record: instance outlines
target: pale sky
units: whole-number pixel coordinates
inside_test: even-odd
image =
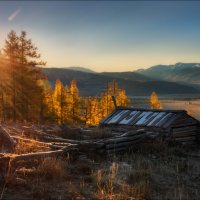
[[[177,62],[200,62],[200,2],[198,1],[133,1],[93,1],[37,1],[33,2],[29,1],[0,1],[0,48],[4,46],[4,41],[8,32],[13,29],[18,33],[22,30],[27,31],[28,35],[38,47],[44,61],[47,61],[47,66],[56,67],[81,66],[87,67],[95,71],[132,71],[137,69],[159,64],[174,64]]]

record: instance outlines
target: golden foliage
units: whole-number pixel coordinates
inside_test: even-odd
[[[150,97],[150,105],[152,109],[162,109],[163,107],[157,96],[158,95],[154,92],[153,91]]]
[[[44,92],[44,100],[45,108],[47,108],[45,113],[48,117],[45,118],[49,119],[53,118],[57,124],[65,123],[76,124],[76,123],[80,124],[81,123],[87,125],[95,125],[99,124],[100,120],[109,114],[113,110],[115,109],[112,97],[113,96],[115,97],[117,106],[127,106],[128,99],[126,95],[125,90],[119,89],[116,82],[114,80],[112,83],[108,84],[106,92],[102,93],[100,97],[91,97],[79,98],[79,91],[75,80],[72,80],[70,88],[66,84],[65,88],[59,79],[57,80],[53,91],[51,87],[46,88]]]

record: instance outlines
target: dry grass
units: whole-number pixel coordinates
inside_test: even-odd
[[[46,146],[40,145],[36,142],[34,141],[30,142],[19,140],[17,143],[17,145],[15,149],[15,153],[18,154],[23,154],[37,152],[47,151],[50,149]]]
[[[2,186],[2,198],[9,199],[24,199],[22,198],[29,199],[56,199],[55,193],[58,185],[59,187],[63,182],[68,180],[67,170],[68,162],[67,160],[63,160],[55,158],[46,158],[41,160],[34,165],[30,166],[29,165],[24,167],[24,163],[21,167],[19,162],[18,168],[12,169],[12,167],[8,172],[5,178],[5,182]],[[64,189],[64,184],[63,187]]]
[[[134,173],[134,179],[137,174],[137,181],[135,179],[133,184],[132,180],[133,176],[132,173],[134,172],[132,171],[131,166],[124,162],[114,162],[112,163],[111,163],[110,167],[102,170],[98,170],[95,174],[93,174],[97,189],[96,196],[97,199],[107,199],[111,200],[116,199],[118,200],[123,199],[127,199],[127,200],[131,198],[138,199],[148,199],[150,195],[149,194],[149,184],[147,180],[146,181],[146,176],[142,176],[145,175],[141,173],[141,171]],[[135,184],[135,180],[137,183],[138,184]]]
[[[96,185],[96,198],[99,199],[177,199],[181,200],[190,199],[199,199],[200,193],[199,191],[200,187],[200,165],[200,160],[193,158],[184,156],[185,151],[189,151],[179,146],[168,146],[159,141],[158,143],[147,144],[141,147],[137,147],[137,151],[131,151],[127,153],[108,158],[107,162],[103,162],[99,168],[99,169],[94,172],[93,177],[94,182]]]
[[[64,178],[62,177],[66,177],[66,171],[67,163],[66,161],[54,158],[46,158],[45,160],[44,158],[36,170],[36,173],[40,176],[44,177],[46,179],[56,179],[58,180]]]

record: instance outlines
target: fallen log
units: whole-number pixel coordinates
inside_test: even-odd
[[[142,138],[147,135],[145,134],[147,133],[142,133],[144,134],[141,134],[133,136],[119,137],[114,138],[105,140],[105,144],[120,143],[129,141],[139,139],[137,138]]]
[[[136,135],[143,134],[146,132],[145,129],[141,129],[137,130],[133,130],[126,132],[121,135],[121,137],[132,136]]]
[[[193,130],[191,131],[196,131],[197,130],[197,126],[190,126],[186,127],[174,128],[172,129],[173,133],[178,132],[182,132],[183,131],[184,132],[189,131]]]
[[[0,140],[2,140],[2,146],[5,147],[7,152],[13,152],[15,148],[16,143],[15,142],[13,139],[5,129],[1,126],[0,127]]]
[[[44,136],[43,139],[47,141],[54,142],[59,142],[64,143],[62,142],[66,143],[77,144],[78,141],[69,139],[59,138],[61,137],[57,137],[51,138],[53,137]]]
[[[35,133],[39,136],[37,137],[44,138],[45,140],[46,136],[48,138],[58,138],[60,137],[50,134],[49,134],[40,130],[36,130]]]
[[[44,138],[48,141],[55,142],[60,143],[58,142],[64,143],[62,142],[67,143],[79,145],[83,145],[88,146],[86,145],[96,146],[97,148],[101,148],[104,144],[104,142],[100,141],[99,142],[93,141],[87,141],[73,140],[69,139],[57,138]]]
[[[64,145],[58,143],[54,144],[55,143],[47,143],[35,140],[24,138],[16,136],[11,136],[12,138],[18,141],[21,141],[19,140],[29,142],[31,143],[32,142],[37,144],[40,145],[49,147],[53,149],[60,149],[64,147],[65,146],[65,147],[69,146],[73,146],[71,145],[73,144],[68,143],[64,143],[66,144]],[[73,145],[74,146],[74,143]]]
[[[64,147],[75,146],[79,148],[81,150],[94,150],[102,148],[104,145],[104,143],[100,142],[84,141],[72,140],[68,139],[56,138],[56,141],[66,141],[64,142],[48,142],[48,143],[35,140],[29,139],[24,138],[16,136],[12,136],[14,139],[19,140],[30,142],[35,142],[37,144],[49,147],[53,149],[60,149]],[[49,140],[52,141],[52,138]]]
[[[143,137],[135,139],[135,140],[123,142],[124,143],[118,143],[110,144],[106,145],[106,149],[116,149],[124,147],[130,147],[134,144],[144,141],[145,137],[143,135]]]
[[[64,155],[70,153],[75,153],[73,152],[77,153],[78,151],[78,149],[76,148],[71,148],[65,147],[67,148],[60,149],[60,150],[44,152],[34,153],[25,154],[17,155],[7,155],[5,156],[0,158],[0,162],[6,160],[8,160],[9,157],[10,162],[13,163],[23,160],[33,159],[37,159],[49,157],[54,157]]]

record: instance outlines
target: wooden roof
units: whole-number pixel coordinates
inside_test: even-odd
[[[166,128],[170,127],[170,125],[174,123],[176,119],[180,118],[182,116],[188,116],[186,117],[191,118],[192,117],[186,114],[188,113],[184,110],[166,110],[135,108],[118,108],[100,122],[100,125],[104,126],[115,125],[130,126],[134,126],[153,127]],[[199,121],[197,120],[193,118],[194,120]]]

